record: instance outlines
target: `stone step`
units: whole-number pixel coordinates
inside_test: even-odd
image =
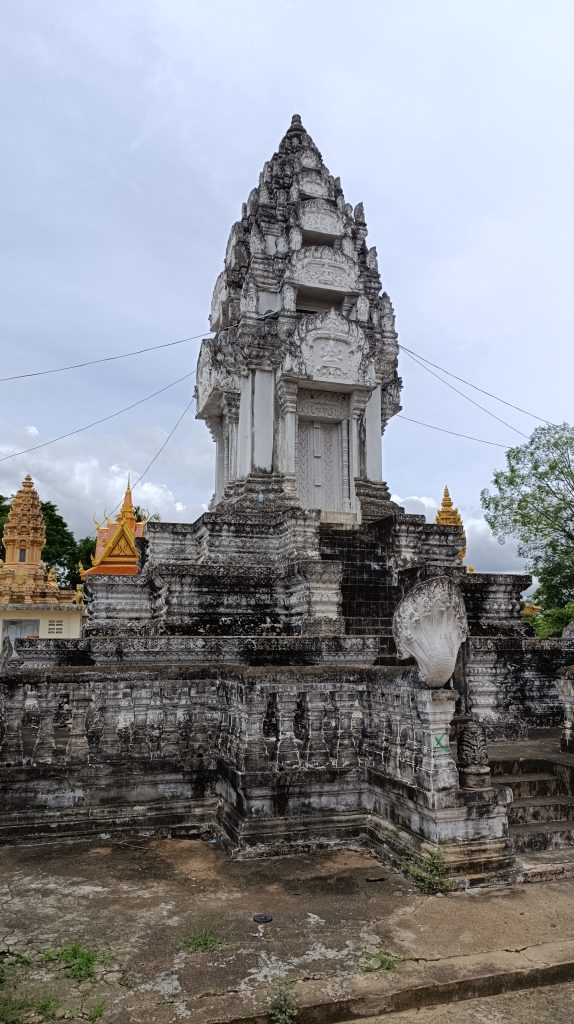
[[[574,818],[574,800],[567,796],[537,796],[524,799],[515,799],[509,810],[509,824],[542,823],[557,821],[567,821]]]
[[[574,877],[574,847],[536,851],[525,851],[516,856],[516,866],[519,878],[524,882],[536,882],[570,878]]]
[[[504,775],[507,776],[521,776],[528,774],[553,773],[555,763],[551,758],[531,757],[524,757],[517,759],[501,758],[491,746],[489,756],[491,771],[494,776]]]
[[[554,796],[557,792],[557,779],[555,775],[549,772],[534,772],[528,773],[501,775],[493,775],[492,779],[493,785],[502,785],[511,787],[515,801],[536,797],[545,797]]]
[[[574,846],[574,821],[556,821],[544,823],[530,823],[511,825],[509,833],[516,852],[529,851],[548,850]]]

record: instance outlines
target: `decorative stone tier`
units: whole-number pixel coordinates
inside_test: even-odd
[[[260,637],[228,636],[224,637],[174,636],[142,637],[125,636],[119,637],[93,636],[79,640],[19,640],[14,646],[6,641],[0,660],[0,670],[13,672],[22,670],[75,667],[108,666],[114,669],[144,665],[149,669],[166,664],[202,666],[213,664],[222,665],[347,665],[364,667],[377,664],[382,642],[378,636],[316,636]]]
[[[0,834],[5,840],[156,828],[191,835],[215,825],[215,802],[218,798],[217,825],[224,842],[245,856],[356,842],[393,848],[390,832],[416,856],[424,848],[440,848],[461,883],[466,879],[479,883],[508,875],[508,849],[505,840],[507,791],[462,791],[447,738],[456,699],[453,690],[430,691],[421,686],[415,669],[326,666],[265,667],[176,665],[170,660],[152,667],[125,663],[31,669],[6,660],[2,676],[1,796],[4,809]],[[462,856],[467,844],[471,860]]]
[[[469,705],[484,725],[490,739],[518,739],[526,737],[529,728],[556,727],[563,722],[563,708],[556,689],[556,678],[559,670],[574,660],[574,638],[540,639],[525,637],[500,636],[496,637],[470,636],[465,657],[465,670]]]

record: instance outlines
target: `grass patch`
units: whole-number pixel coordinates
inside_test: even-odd
[[[41,1014],[46,1021],[50,1021],[55,1019],[58,1008],[58,1002],[54,999],[49,997],[45,997],[35,1002],[35,1009],[37,1013]]]
[[[365,958],[360,965],[360,970],[364,973],[372,973],[380,971],[389,971],[396,970],[399,966],[401,958],[381,950],[373,954],[367,954]]]
[[[419,891],[430,895],[445,894],[451,892],[454,887],[453,883],[447,876],[447,865],[439,851],[432,851],[423,857],[422,863],[410,857],[401,860],[400,865],[409,879]]]
[[[0,1021],[4,1024],[24,1024],[24,1014],[29,1012],[35,1010],[35,1004],[33,1000],[25,997],[21,997],[2,995],[0,997]]]
[[[293,990],[294,983],[279,979],[274,985],[271,990],[269,1012],[269,1018],[270,1024],[295,1024],[299,1016],[299,1002]]]
[[[91,948],[79,942],[75,942],[67,946],[63,946],[58,949],[47,950],[44,954],[44,962],[58,962],[64,964],[67,975],[77,981],[88,980],[95,981],[95,966],[99,963],[105,963],[110,961],[111,957],[97,948]]]
[[[214,930],[207,927],[193,933],[182,940],[181,948],[188,952],[216,952],[222,947],[223,943],[222,937]]]
[[[93,1024],[97,1021],[102,1017],[105,1010],[105,1004],[103,1001],[99,1001],[92,1006],[89,1010],[85,1011],[86,1020]]]

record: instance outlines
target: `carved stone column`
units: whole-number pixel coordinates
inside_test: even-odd
[[[86,729],[86,714],[92,699],[89,687],[78,687],[71,690],[71,698],[72,714],[70,732],[66,753],[69,758],[82,760],[87,759],[89,748]]]
[[[212,437],[216,444],[216,464],[215,485],[214,502],[217,503],[222,497],[225,481],[225,454],[224,447],[223,426],[221,417],[211,416],[206,422]]]
[[[557,692],[564,705],[564,724],[561,739],[561,750],[565,752],[570,752],[574,751],[574,666],[569,666],[562,669],[559,673],[555,683]]]
[[[227,434],[227,471],[224,482],[236,480],[238,476],[237,465],[237,442],[239,414],[239,407],[240,397],[238,393],[232,392],[227,392],[223,397],[223,408]]]
[[[460,782],[461,787],[465,789],[484,789],[491,787],[491,774],[488,759],[486,732],[484,727],[476,718],[472,717],[465,722],[459,737],[457,754]]]
[[[279,470],[284,476],[284,486],[286,491],[295,494],[297,489],[296,470],[297,403],[297,383],[290,381],[280,380],[277,386],[276,393],[279,415],[278,447],[277,456]]]
[[[432,690],[427,688],[416,691],[416,705],[419,719],[422,724],[421,736],[422,744],[421,756],[417,769],[417,783],[422,789],[433,792],[458,788],[459,781],[457,769],[449,746],[449,726],[454,714],[456,698],[453,691],[441,689]]]
[[[364,429],[364,411],[371,392],[356,389],[351,392],[350,399],[350,416],[349,425],[350,429],[349,446],[349,463],[350,495],[351,507],[354,512],[357,508],[357,501],[355,487],[355,478],[365,477],[366,455],[366,437]]]

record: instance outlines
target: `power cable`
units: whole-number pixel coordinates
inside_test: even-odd
[[[118,354],[45,370],[14,375],[0,378],[1,383],[47,375],[114,361],[146,353],[180,345],[191,341],[201,339],[214,331],[208,331],[173,341]],[[544,423],[550,424],[552,422],[510,402],[480,387],[433,362],[405,345],[399,344],[399,349],[446,374],[454,379],[495,400],[513,409]],[[277,314],[273,312],[257,316],[257,320],[267,320]],[[240,325],[237,321],[225,328],[220,328],[220,332],[229,330]]]
[[[194,370],[147,396],[117,411],[74,430],[68,432],[50,440],[31,447],[31,448],[10,454],[0,458],[0,463],[22,455],[24,455],[48,446],[56,442],[82,432],[102,423],[110,420],[148,401],[194,375],[196,371]]]
[[[552,422],[515,405],[484,389],[479,387],[471,382],[454,374],[411,349],[403,345],[399,344],[399,348],[408,354],[414,356],[438,370],[445,373],[449,376],[491,398],[513,409],[531,417],[543,423],[552,424]]]
[[[177,340],[119,354],[85,361],[75,364],[71,364],[41,371],[37,371],[0,378],[0,383],[52,374],[118,360],[141,354],[176,346],[192,341],[205,338],[207,334],[216,333],[212,331],[204,331],[202,333]],[[256,320],[269,320],[276,314],[272,312],[255,316]],[[240,326],[240,321],[219,329],[219,333]]]
[[[0,383],[52,374],[90,366],[100,363],[104,363],[114,361],[157,350],[175,346],[204,337],[205,333],[181,339],[171,342],[161,344],[106,357],[99,358],[65,366],[0,378]]]
[[[138,486],[161,454],[178,428],[193,403],[194,399],[193,397],[178,418],[173,427],[158,450],[132,486],[132,492]],[[122,497],[118,503],[108,517],[111,518],[122,504],[123,499]],[[93,531],[91,535],[95,535]]]
[[[485,407],[445,380],[427,366],[412,354],[407,352],[409,358],[430,374],[469,402],[477,407],[482,411],[524,438],[528,440],[529,436],[495,414]]]
[[[455,436],[467,439],[485,444],[502,448],[508,450],[510,446],[464,434],[443,428],[420,421],[401,414],[397,414],[397,417],[428,428]]]

